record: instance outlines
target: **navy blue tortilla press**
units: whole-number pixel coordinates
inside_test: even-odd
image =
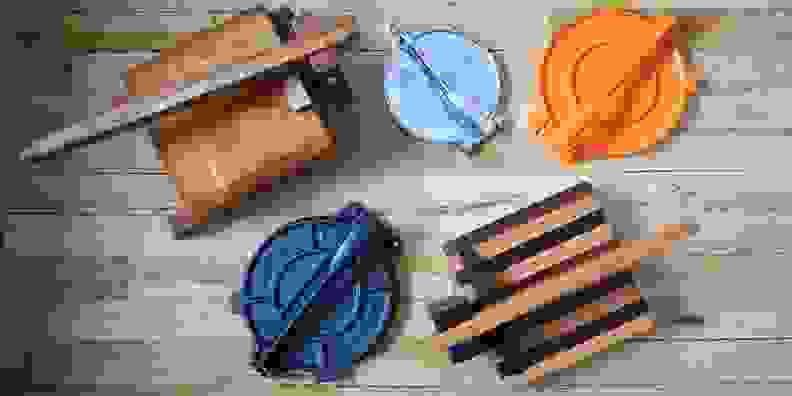
[[[312,377],[320,382],[331,382],[367,355],[374,344],[381,342],[391,319],[395,280],[394,271],[399,245],[392,232],[362,205],[352,203],[333,216],[310,217],[297,220],[281,227],[259,247],[252,260],[240,294],[243,314],[254,336],[253,368],[260,374],[270,377]]]
[[[467,154],[473,154],[502,127],[505,103],[502,92],[502,71],[491,51],[452,28],[436,28],[426,31],[403,31],[391,24],[390,29],[394,46],[391,59],[386,65],[384,89],[387,105],[402,131],[423,141],[454,145]]]

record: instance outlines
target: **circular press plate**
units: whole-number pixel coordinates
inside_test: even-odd
[[[263,244],[254,256],[241,293],[243,311],[256,340],[256,361],[266,354],[264,372],[285,374],[308,371],[318,373],[320,378],[333,381],[337,370],[349,369],[367,353],[385,331],[391,315],[394,289],[392,275],[384,266],[366,262],[371,260],[365,252],[368,236],[367,221],[350,220],[337,217],[311,217],[285,225]]]
[[[539,126],[546,137],[556,133],[566,133],[562,128],[552,128],[587,106],[591,106],[596,109],[598,103],[608,100],[609,91],[619,84],[633,65],[625,63],[624,59],[637,59],[636,51],[649,51],[641,43],[651,42],[657,38],[658,20],[621,11],[610,10],[592,16],[579,18],[574,25],[567,25],[554,36],[552,48],[545,49],[543,62],[537,69],[538,90],[545,106],[539,109]],[[684,56],[676,49],[669,47],[668,55],[646,72],[636,85],[617,127],[598,137],[595,143],[606,147],[606,157],[615,158],[642,151],[667,137],[670,129],[675,128],[681,115],[685,111],[688,96],[695,93],[695,81],[688,80]]]
[[[460,33],[449,30],[435,30],[423,32],[410,32],[416,51],[436,74],[447,83],[450,90],[464,99],[464,114],[478,122],[482,117],[493,120],[501,112],[501,70],[490,52]],[[450,114],[440,95],[440,91],[435,82],[428,77],[418,61],[405,50],[397,45],[390,62],[386,62],[386,68],[384,86],[387,105],[401,128],[411,135],[428,142],[472,146],[483,143],[495,130],[473,133],[463,128]]]

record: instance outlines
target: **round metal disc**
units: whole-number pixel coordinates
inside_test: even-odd
[[[354,364],[363,358],[379,340],[388,327],[391,317],[394,288],[392,271],[385,262],[379,262],[379,256],[357,253],[348,259],[354,260],[328,278],[325,284],[311,302],[309,306],[288,334],[277,340],[279,353],[275,361],[277,367],[268,367],[261,374],[291,375],[298,372],[323,376],[322,367],[330,371],[336,359],[350,359],[349,363]],[[244,311],[255,338],[259,325],[251,315],[258,295],[275,308],[289,302],[281,299],[285,288],[290,290],[297,286],[287,279],[301,278],[298,272],[288,277],[265,265],[268,261],[274,266],[276,259],[289,261],[289,268],[310,266],[309,262],[299,265],[305,259],[333,252],[337,247],[338,238],[345,238],[343,227],[350,225],[349,216],[342,213],[337,217],[316,217],[301,219],[283,226],[272,235],[253,256],[243,295],[252,301]],[[261,290],[262,285],[271,284],[274,280],[273,290]],[[382,241],[369,239],[368,244],[378,244]],[[317,274],[306,274],[309,278]]]
[[[454,93],[464,98],[465,103],[464,114],[483,124],[492,124],[503,112],[501,67],[490,52],[459,32],[438,29],[431,31],[412,33],[416,49],[423,59],[447,84]],[[481,131],[481,136],[473,136],[450,117],[441,98],[439,89],[425,73],[418,62],[405,51],[397,46],[394,50],[390,62],[386,62],[385,84],[385,97],[387,105],[401,129],[423,141],[471,146],[478,144],[492,135],[497,128],[487,128]]]

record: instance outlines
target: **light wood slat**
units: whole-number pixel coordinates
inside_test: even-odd
[[[611,226],[607,224],[603,224],[592,230],[591,234],[583,234],[587,236],[566,241],[558,245],[558,250],[546,255],[533,256],[518,263],[513,264],[511,268],[505,271],[498,273],[497,277],[500,285],[507,286],[527,278],[531,275],[544,271],[552,271],[553,268],[568,257],[572,257],[585,254],[591,251],[595,246],[600,246],[610,239],[611,231]]]
[[[547,231],[545,229],[548,224],[552,227],[567,224],[572,222],[587,211],[593,210],[594,200],[590,194],[581,194],[581,196],[574,202],[557,209],[546,209],[542,216],[529,223],[520,224],[507,230],[501,230],[498,238],[482,241],[477,244],[477,251],[484,257],[493,257],[511,249],[515,243],[521,240],[528,240],[537,238]]]
[[[595,258],[578,265],[574,270],[563,273],[544,282],[543,287],[535,290],[523,289],[516,292],[512,295],[507,304],[495,304],[486,306],[478,312],[476,316],[457,325],[440,334],[433,337],[432,343],[435,350],[444,351],[452,345],[469,338],[481,336],[494,329],[502,323],[514,320],[529,313],[532,308],[555,302],[564,291],[586,288],[590,286],[608,274],[638,270],[640,258],[649,255],[653,249],[659,249],[668,242],[650,241],[633,244],[626,244],[617,248],[609,255]]]
[[[532,367],[527,370],[525,374],[530,384],[544,384],[545,378],[549,376],[550,372],[559,370],[572,368],[579,360],[579,354],[599,353],[606,352],[612,345],[612,337],[621,337],[618,332],[625,333],[631,335],[646,335],[654,332],[655,322],[646,318],[639,319],[626,323],[618,329],[601,336],[596,336],[588,342],[575,347],[571,350],[558,353],[549,357],[542,363],[542,367]]]

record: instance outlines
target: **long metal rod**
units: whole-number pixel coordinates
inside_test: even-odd
[[[177,90],[174,95],[163,97],[148,97],[130,98],[131,102],[122,110],[111,111],[100,114],[94,118],[84,120],[63,129],[58,130],[35,142],[20,154],[21,160],[30,160],[46,156],[70,146],[104,135],[106,132],[132,124],[189,101],[193,98],[230,86],[261,73],[269,71],[281,65],[269,64],[244,64],[240,65],[215,65],[211,71],[212,79],[193,82]],[[336,42],[344,42],[351,34],[347,32],[336,32]],[[276,39],[272,45],[279,45]]]
[[[20,158],[25,161],[48,155],[70,145],[77,144],[89,139],[100,136],[108,131],[128,125],[189,101],[194,97],[203,95],[251,77],[256,74],[273,68],[277,65],[229,65],[230,70],[220,73],[216,73],[216,78],[212,80],[199,81],[179,91],[174,95],[166,97],[147,97],[141,98],[135,103],[135,98],[124,111],[111,111],[103,113],[94,118],[81,121],[71,126],[55,131],[46,137],[35,142],[21,153]]]

